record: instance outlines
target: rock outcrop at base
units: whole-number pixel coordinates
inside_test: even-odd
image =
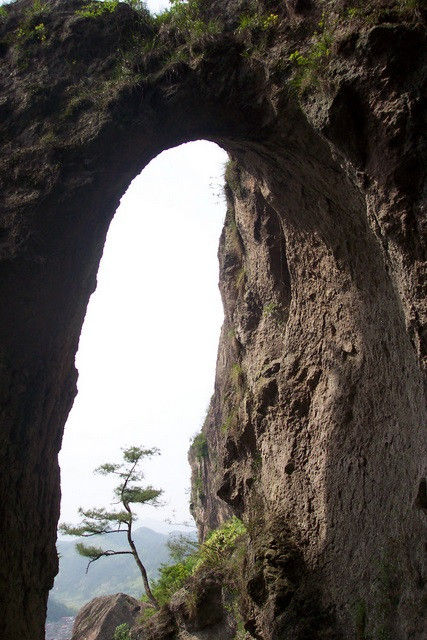
[[[97,5],[84,0],[18,0],[0,12],[0,414],[1,418],[0,475],[0,633],[4,640],[42,640],[47,596],[57,569],[55,542],[60,499],[58,456],[65,421],[77,389],[74,358],[89,296],[96,286],[96,273],[109,224],[128,184],[152,158],[169,147],[201,138],[217,142],[232,158],[227,177],[228,212],[219,252],[225,321],[220,341],[214,396],[203,432],[207,447],[193,453],[193,507],[202,535],[232,513],[244,519],[250,534],[242,593],[243,626],[251,637],[266,640],[317,638],[424,640],[422,606],[425,587],[426,477],[426,215],[423,207],[424,149],[421,143],[425,71],[425,11],[417,0],[256,0],[193,0],[160,21],[115,1]]]
[[[224,587],[224,576],[219,572],[205,570],[190,578],[186,586],[175,593],[168,604],[146,621],[135,625],[131,630],[131,640],[232,640],[236,637],[237,627],[230,600],[227,596]]]
[[[125,594],[121,593],[109,596],[97,597],[82,607],[77,616],[73,627],[72,640],[113,640],[114,635],[116,628],[122,624],[127,624],[129,628],[133,626],[143,611],[143,605],[137,599]]]

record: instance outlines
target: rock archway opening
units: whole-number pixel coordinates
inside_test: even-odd
[[[77,517],[77,509],[83,497],[85,507],[103,503],[111,498],[104,480],[93,476],[93,469],[106,460],[117,458],[121,447],[134,443],[160,447],[162,454],[152,465],[146,481],[164,489],[167,505],[159,512],[145,511],[138,524],[167,530],[166,518],[178,523],[189,519],[189,471],[187,456],[190,438],[200,430],[213,389],[217,347],[223,314],[218,285],[217,249],[225,215],[223,179],[227,155],[216,145],[199,141],[170,150],[155,158],[130,185],[110,226],[97,278],[97,288],[91,298],[82,331],[76,361],[79,373],[78,392],[65,429],[60,459],[61,473],[61,519],[68,522]]]
[[[133,528],[148,527],[151,531],[136,531],[136,539],[144,563],[148,563],[150,578],[166,557],[165,534],[179,531],[194,536],[194,522],[190,513],[190,472],[187,456],[191,440],[201,429],[213,390],[216,355],[223,313],[219,290],[217,249],[225,215],[224,176],[227,154],[215,144],[199,141],[164,152],[154,159],[129,186],[111,223],[97,277],[97,287],[89,303],[76,358],[78,392],[66,424],[59,462],[61,470],[61,522],[79,522],[78,507],[111,506],[112,486],[108,479],[94,474],[93,470],[103,462],[120,458],[121,448],[135,444],[159,448],[161,453],[144,467],[145,482],[163,490],[161,508],[135,508],[138,516]],[[86,562],[79,558],[68,537],[58,541],[59,571],[50,595],[48,623],[59,607],[80,607],[102,590],[108,593],[118,589],[139,598],[142,589],[133,561],[103,561],[91,567],[90,575],[85,575]],[[103,540],[102,544],[119,544],[118,540]]]

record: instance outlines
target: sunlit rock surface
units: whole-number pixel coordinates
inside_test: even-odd
[[[114,595],[99,597],[95,598],[85,605],[79,612],[75,620],[72,631],[72,640],[112,640],[117,627],[123,624],[127,624],[129,629],[135,622],[142,612],[143,607],[139,601],[126,594],[119,593]]]

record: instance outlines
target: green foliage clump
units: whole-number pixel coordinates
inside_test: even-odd
[[[226,564],[237,547],[239,542],[245,535],[247,531],[246,527],[240,519],[234,516],[217,529],[211,532],[204,543],[202,544],[198,553],[198,559],[194,567],[194,573],[202,568],[213,568],[217,569],[226,568]]]
[[[252,470],[257,476],[259,474],[262,466],[262,453],[258,452],[254,454],[251,464]]]
[[[208,456],[208,445],[206,435],[202,432],[195,436],[192,442],[191,447],[192,450],[195,454],[197,459],[200,460]]]
[[[6,7],[2,5],[1,7],[0,5],[0,23],[4,22],[7,18],[8,17],[8,13]]]
[[[195,554],[199,548],[199,544],[194,537],[185,536],[184,534],[177,534],[172,536],[167,543],[169,551],[170,558],[176,562],[180,562]]]
[[[221,26],[218,21],[210,21],[206,22],[202,17],[198,0],[170,0],[171,6],[170,8],[162,12],[155,17],[155,23],[160,26],[172,27],[190,40],[198,39],[204,35],[214,35],[220,32]]]
[[[114,632],[113,640],[131,640],[129,626],[127,623],[120,624],[122,625],[117,626]]]
[[[135,11],[139,11],[145,13],[148,11],[147,7],[144,1],[142,0],[125,0],[126,4],[127,4],[132,7]]]
[[[33,3],[26,10],[25,14],[27,19],[34,17],[36,17],[42,14],[44,14],[48,11],[48,7],[46,3],[41,0],[33,0]]]
[[[153,583],[152,588],[153,593],[157,601],[162,605],[167,603],[175,592],[182,588],[193,573],[197,559],[197,555],[192,555],[174,564],[168,565],[162,565],[159,570],[159,578]]]
[[[246,279],[246,270],[244,266],[242,266],[237,272],[235,278],[235,285],[237,290],[241,292],[244,290],[245,283]]]
[[[245,57],[258,56],[264,57],[267,51],[269,43],[271,42],[271,35],[274,31],[275,27],[279,24],[279,14],[271,13],[266,14],[258,12],[240,15],[239,23],[234,33],[245,43],[245,50],[243,54]]]
[[[45,43],[47,39],[47,30],[44,21],[44,17],[48,10],[48,6],[40,0],[34,0],[33,4],[26,9],[23,22],[17,27],[15,34],[19,45],[21,46],[33,43]]]
[[[276,302],[272,301],[270,302],[265,304],[263,308],[263,314],[266,318],[267,317],[271,316],[277,312],[278,308],[278,306]]]
[[[358,2],[353,6],[345,8],[344,17],[350,20],[357,20],[362,23],[370,24],[374,24],[381,20],[389,18],[394,13],[401,17],[405,17],[405,14],[410,14],[419,9],[425,8],[426,0],[396,0],[385,6],[379,6],[364,2]]]
[[[231,327],[227,332],[227,337],[231,340],[236,339],[236,331],[234,327]]]
[[[240,172],[239,170],[237,161],[231,158],[225,163],[224,178],[225,183],[231,190],[234,193],[238,196],[241,196]]]
[[[28,42],[33,41],[37,41],[43,43],[47,41],[47,36],[45,24],[42,22],[32,27],[28,25],[24,25],[18,28],[17,32],[17,39]]]
[[[205,496],[203,480],[203,477],[201,471],[199,470],[196,477],[193,482],[193,488],[195,493],[198,498],[202,500]]]
[[[303,93],[309,87],[318,84],[322,77],[325,79],[325,72],[333,50],[334,35],[338,26],[342,26],[349,21],[358,21],[361,25],[365,24],[370,26],[386,20],[406,19],[410,17],[425,4],[425,0],[395,0],[383,6],[371,2],[369,3],[356,0],[353,6],[347,7],[333,17],[329,16],[324,12],[311,39],[311,46],[304,50],[295,50],[290,54],[288,59],[295,67],[295,73],[290,83],[297,89],[299,93]]]
[[[206,569],[214,569],[227,572],[234,553],[246,534],[246,528],[243,522],[237,518],[233,517],[216,530],[212,531],[204,543],[199,546],[195,541],[182,536],[170,545],[172,559],[177,560],[174,564],[165,564],[160,567],[159,578],[152,584],[152,592],[158,602],[162,605],[167,603],[175,592],[181,588],[199,571]]]
[[[303,54],[299,49],[290,54],[289,60],[296,65],[297,69],[293,79],[292,83],[298,90],[303,91],[311,84],[315,84],[321,71],[331,54],[333,41],[331,29],[326,20],[325,14],[323,14],[321,19],[318,24],[320,30],[315,32],[312,38],[312,46]]]
[[[114,13],[117,8],[119,4],[119,0],[104,0],[101,2],[97,0],[93,0],[85,5],[80,9],[76,13],[76,14],[86,18],[96,18],[103,15],[110,14]]]
[[[270,29],[275,26],[278,22],[279,18],[277,14],[269,13],[271,14],[262,14],[259,13],[255,14],[245,14],[240,17],[239,25],[237,28],[237,32],[252,31],[266,31]]]
[[[360,17],[364,15],[364,13],[361,7],[350,7],[346,9],[346,16],[350,19],[352,19]]]

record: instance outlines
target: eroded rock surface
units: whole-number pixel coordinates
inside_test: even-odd
[[[121,3],[112,12],[88,17],[80,0],[53,0],[41,9],[28,0],[18,0],[0,16],[0,236],[1,274],[0,341],[1,481],[0,633],[5,640],[42,640],[47,595],[57,569],[55,542],[60,493],[57,457],[64,424],[75,394],[74,354],[110,220],[130,180],[161,150],[198,138],[212,139],[228,151],[232,160],[227,186],[228,212],[219,253],[226,320],[220,340],[215,391],[206,423],[207,456],[194,457],[193,506],[202,534],[233,513],[243,518],[250,531],[244,609],[246,630],[255,638],[380,638],[420,640],[424,637],[422,607],[425,584],[426,469],[425,434],[425,213],[423,209],[422,102],[425,36],[423,11],[418,2],[366,2],[357,7],[343,1],[258,1],[252,10],[244,1],[200,3],[200,21],[218,20],[220,29],[161,26]],[[253,14],[252,28],[242,26],[241,16]]]

